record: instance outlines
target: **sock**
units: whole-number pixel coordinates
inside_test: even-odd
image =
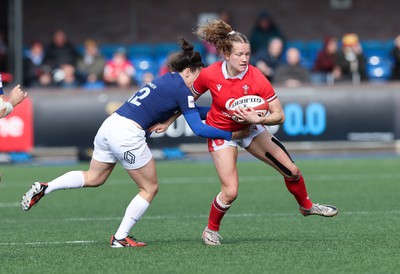
[[[84,177],[82,171],[71,171],[49,182],[48,181],[48,186],[46,190],[45,191],[45,195],[50,193],[53,191],[63,189],[78,188],[82,188],[84,184]]]
[[[313,203],[312,202],[309,198],[307,192],[303,177],[300,173],[300,175],[298,178],[294,179],[284,178],[286,186],[289,191],[295,198],[300,206],[306,209],[307,209],[311,208]]]
[[[115,238],[118,239],[122,239],[128,236],[131,229],[135,224],[141,217],[143,215],[150,205],[148,201],[147,201],[138,194],[132,199],[132,200],[128,206],[122,221],[116,233],[115,234]]]
[[[219,193],[214,199],[211,205],[211,206],[208,223],[208,228],[214,231],[219,231],[221,221],[223,217],[230,207],[230,205],[226,205],[221,202],[219,198],[219,197],[221,193]]]

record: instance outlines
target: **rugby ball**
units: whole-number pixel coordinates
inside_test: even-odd
[[[235,115],[235,111],[238,109],[250,107],[254,108],[260,117],[263,117],[267,115],[269,109],[268,102],[263,99],[262,97],[255,95],[248,95],[235,99],[231,99],[227,101],[226,107],[229,111],[231,115],[231,118],[236,121],[238,120],[236,116]]]

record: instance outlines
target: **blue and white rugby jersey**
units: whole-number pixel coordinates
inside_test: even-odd
[[[122,116],[133,120],[141,126],[145,131],[155,124],[166,120],[178,110],[180,110],[184,114],[197,111],[194,102],[194,97],[182,78],[179,73],[168,73],[143,86],[139,91],[138,91],[115,112]]]

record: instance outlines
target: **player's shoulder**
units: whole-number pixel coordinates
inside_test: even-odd
[[[257,68],[252,65],[249,65],[248,68],[248,74],[251,78],[253,82],[254,81],[263,85],[271,85],[271,83],[269,81],[261,71]]]
[[[208,66],[201,71],[205,71],[203,72],[210,74],[215,75],[215,73],[223,71],[222,70],[222,61],[217,61],[219,62],[216,62]]]

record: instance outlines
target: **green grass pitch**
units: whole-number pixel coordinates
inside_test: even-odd
[[[257,161],[239,162],[240,180],[240,189],[238,198],[223,220],[220,232],[224,239],[222,246],[206,246],[201,243],[201,233],[206,225],[210,203],[219,190],[219,184],[212,162],[176,161],[162,161],[157,163],[160,188],[158,195],[147,212],[134,228],[133,233],[138,239],[148,243],[148,247],[113,249],[109,247],[109,238],[117,229],[126,207],[137,191],[136,187],[119,164],[107,182],[100,188],[57,191],[43,198],[39,204],[28,212],[23,212],[19,204],[22,194],[37,180],[48,181],[68,171],[87,168],[87,164],[63,166],[0,166],[3,177],[0,183],[0,273],[343,273],[399,273],[400,231],[400,158],[390,158],[352,159],[301,159],[296,162],[303,172],[311,199],[315,202],[337,205],[340,214],[332,219],[315,216],[303,217],[299,212],[295,200],[287,190],[281,177],[274,170]]]

